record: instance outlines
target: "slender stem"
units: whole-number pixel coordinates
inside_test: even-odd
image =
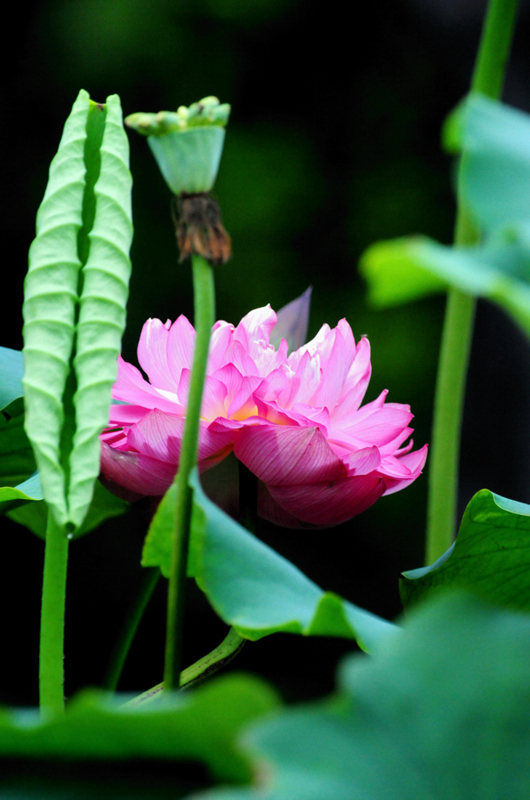
[[[196,338],[188,401],[187,413],[176,483],[176,514],[171,569],[169,581],[166,642],[164,674],[164,685],[166,689],[178,688],[180,679],[181,647],[186,571],[188,555],[192,501],[192,494],[189,484],[190,474],[196,463],[202,396],[206,370],[211,329],[215,320],[215,303],[213,270],[210,264],[200,256],[192,255]]]
[[[160,577],[160,570],[156,568],[146,568],[143,574],[140,589],[127,615],[111,655],[103,684],[104,688],[112,692],[116,691],[127,656],[146,608]]]
[[[201,682],[228,664],[240,651],[244,645],[246,640],[237,634],[234,628],[230,628],[229,633],[220,645],[208,654],[183,671],[180,676],[180,689],[189,688]],[[164,688],[164,683],[162,682],[124,704],[127,708],[153,701],[159,697]]]
[[[479,92],[494,99],[501,97],[507,62],[511,47],[514,32],[518,6],[518,0],[490,0],[485,18],[478,52],[471,84],[472,91]]]
[[[455,289],[451,289],[448,296],[436,386],[433,429],[430,459],[428,512],[426,546],[426,563],[431,564],[446,551],[451,544],[455,533],[458,490],[458,472],[463,404],[475,309],[475,300]],[[490,0],[484,24],[472,82],[472,90],[494,98],[500,97],[515,24],[518,0]],[[464,205],[459,191],[455,236],[455,245],[460,246],[472,245],[479,240],[479,232]]]
[[[41,709],[55,713],[64,713],[64,631],[68,541],[63,528],[57,525],[50,510],[49,512],[46,533],[41,614],[39,676],[40,703]]]

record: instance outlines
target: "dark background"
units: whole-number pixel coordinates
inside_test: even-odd
[[[342,18],[338,5],[296,0],[52,0],[11,6],[14,50],[2,78],[2,212],[4,293],[0,321],[2,345],[20,349],[22,287],[36,213],[65,120],[80,87],[98,101],[115,92],[121,96],[124,112],[167,110],[214,93],[233,107],[216,193],[234,243],[234,258],[217,273],[217,316],[236,323],[249,309],[270,303],[276,310],[313,284],[310,334],[346,316],[357,338],[367,333],[373,349],[373,377],[367,400],[388,387],[391,401],[410,403],[415,414],[415,444],[429,442],[436,363],[445,300],[440,297],[381,313],[369,309],[357,270],[359,255],[374,240],[421,232],[450,243],[454,216],[450,161],[439,146],[442,120],[468,89],[485,3],[481,0],[387,0],[360,5],[353,23]],[[263,525],[261,536],[323,587],[392,620],[399,614],[398,577],[401,570],[422,565],[427,481],[425,474],[410,489],[382,500],[358,518],[329,532],[292,532]],[[529,353],[528,343],[499,310],[479,302],[464,426],[460,508],[482,487],[530,503],[528,459]],[[68,590],[66,661],[67,693],[100,681],[109,649],[141,577],[139,559],[149,511],[140,505],[137,513],[112,521],[72,546]],[[132,252],[133,269],[124,356],[133,362],[141,326],[148,317],[193,316],[189,266],[178,264],[166,187],[143,139],[130,134],[135,236]],[[1,600],[3,657],[0,672],[0,703],[36,703],[37,697],[38,628],[43,545],[28,532],[3,519]],[[331,691],[337,659],[355,645],[339,640],[278,635],[247,646],[235,664],[272,679],[286,699],[305,699]],[[162,679],[165,587],[161,585],[145,618],[122,680],[122,689],[142,691]],[[226,631],[195,586],[190,586],[185,646],[187,664],[214,648]],[[505,94],[507,102],[530,111],[530,17],[523,3]]]

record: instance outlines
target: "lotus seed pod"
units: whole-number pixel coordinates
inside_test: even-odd
[[[187,107],[181,105],[176,112],[162,111],[156,114],[148,113],[136,113],[126,118],[126,124],[148,137],[150,147],[169,188],[176,196],[182,193],[191,194],[208,192],[212,189],[217,175],[225,137],[224,127],[228,121],[230,110],[230,104],[220,104],[218,98],[209,96]]]

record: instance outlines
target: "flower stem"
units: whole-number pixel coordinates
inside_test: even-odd
[[[68,541],[63,527],[58,526],[49,509],[46,534],[41,614],[39,674],[40,709],[60,714],[64,712],[64,631]]]
[[[475,299],[455,289],[450,289],[448,296],[443,332],[435,395],[433,429],[430,461],[426,548],[426,564],[431,564],[450,547],[455,533],[458,492],[458,472],[462,415],[465,387],[475,312]],[[518,0],[490,0],[485,19],[471,86],[472,90],[495,99],[500,96],[515,25]],[[455,229],[455,245],[464,246],[476,243],[479,238],[479,232],[459,196]]]
[[[186,571],[188,555],[192,504],[192,493],[189,483],[190,472],[196,466],[201,403],[207,363],[211,328],[215,320],[215,302],[213,268],[202,256],[192,255],[196,338],[188,401],[188,407],[176,482],[176,509],[171,568],[169,583],[164,678],[164,687],[168,690],[179,687],[180,679],[181,647]]]
[[[221,644],[208,654],[181,672],[180,678],[180,689],[190,688],[206,679],[228,664],[242,650],[246,640],[237,634],[234,628],[230,628],[229,632]],[[132,707],[152,701],[159,697],[164,688],[164,683],[162,682],[124,704],[124,707]]]
[[[139,591],[130,608],[111,655],[103,683],[104,688],[112,692],[116,691],[127,656],[146,608],[160,577],[160,568],[146,568],[142,577],[142,581]]]

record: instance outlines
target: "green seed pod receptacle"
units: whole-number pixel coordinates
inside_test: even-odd
[[[208,192],[212,189],[218,172],[225,136],[225,129],[219,126],[193,128],[182,131],[174,131],[160,135],[148,136],[148,142],[163,175],[172,192],[177,195],[183,192],[189,194]]]

